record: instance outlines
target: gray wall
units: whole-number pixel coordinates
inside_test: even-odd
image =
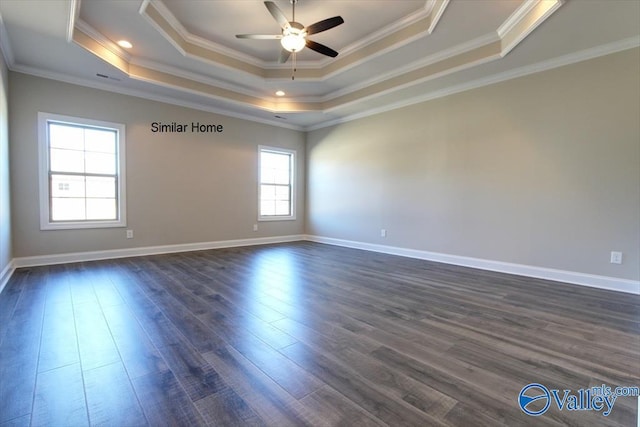
[[[512,80],[312,132],[307,137],[307,232],[313,235],[592,274],[638,280],[640,252],[640,50],[631,50]],[[609,259],[611,250],[624,252],[624,264],[611,265]],[[380,238],[380,228],[388,229],[388,237]]]
[[[92,251],[301,234],[304,230],[304,181],[305,137],[304,133],[117,94],[11,72],[10,79],[11,166],[14,258],[74,252]],[[110,229],[41,231],[39,227],[37,129],[37,115],[40,111],[121,123],[126,125],[127,196],[128,228],[134,230],[134,239],[128,241],[122,228]],[[259,222],[259,232],[253,232],[253,224],[257,222],[257,148],[259,144],[295,149],[298,154],[297,221]],[[180,133],[151,133],[150,126],[152,122],[194,122],[223,124],[224,132],[216,134]]]
[[[636,280],[640,279],[640,114],[639,49],[632,50],[516,79],[375,116],[311,132],[306,135],[307,180],[305,192],[305,137],[304,133],[15,73],[10,73],[9,116],[11,127],[11,186],[13,225],[3,214],[0,267],[11,258],[9,233],[13,230],[13,257],[300,234],[307,234]],[[39,231],[36,114],[40,111],[126,123],[127,131],[128,228],[135,230],[135,239],[127,240],[123,229]],[[298,220],[290,222],[262,222],[258,232],[251,231],[257,215],[257,145],[275,145],[298,150]],[[152,134],[149,127],[152,121],[221,123],[225,129],[222,134]],[[611,249],[625,253],[622,266],[608,263]],[[0,187],[4,210],[8,193],[5,179]],[[6,157],[0,149],[1,170],[6,171]],[[379,237],[381,227],[389,230],[386,238]]]
[[[8,118],[8,71],[1,52],[0,53],[0,274],[8,266],[12,259],[11,236],[10,192],[9,171],[9,141]]]

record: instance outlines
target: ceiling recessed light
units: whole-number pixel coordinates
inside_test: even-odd
[[[285,92],[281,90],[279,90],[275,92],[276,96],[277,96],[281,97],[285,95]]]
[[[133,46],[129,41],[125,40],[121,40],[116,43],[119,45],[119,46],[127,49],[131,49]]]

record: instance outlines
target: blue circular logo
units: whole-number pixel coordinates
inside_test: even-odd
[[[549,390],[543,385],[536,383],[531,383],[524,387],[519,394],[519,405],[522,411],[528,415],[533,416],[538,416],[544,414],[548,409],[551,402],[551,398]]]

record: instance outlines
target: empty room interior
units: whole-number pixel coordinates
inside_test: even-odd
[[[0,426],[615,426],[640,425],[640,0],[215,0],[0,0]]]

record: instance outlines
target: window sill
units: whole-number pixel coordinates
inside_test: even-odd
[[[263,222],[282,221],[292,221],[296,220],[296,216],[266,216],[262,217],[258,217],[258,222]]]
[[[43,231],[54,230],[62,230],[85,229],[93,229],[116,228],[122,228],[126,227],[126,222],[122,221],[103,221],[98,222],[75,222],[53,223],[42,223],[39,229]]]

